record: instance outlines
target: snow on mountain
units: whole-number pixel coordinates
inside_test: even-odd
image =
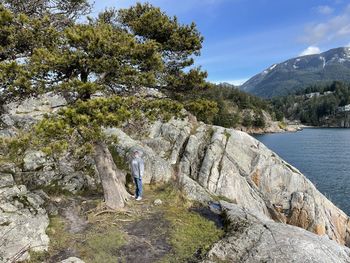
[[[336,80],[343,81],[350,81],[350,47],[342,47],[340,48],[332,49],[319,54],[307,55],[293,58],[278,64],[274,64],[260,73],[256,75],[244,83],[241,87],[242,90],[263,97],[270,97],[282,95],[285,95],[305,86],[321,82],[328,82]]]

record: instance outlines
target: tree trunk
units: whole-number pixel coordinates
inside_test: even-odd
[[[114,162],[111,154],[108,148],[105,143],[101,142],[96,142],[94,145],[94,151],[95,149],[94,157],[95,163],[100,176],[101,181],[104,193],[105,202],[108,207],[112,209],[119,209],[124,207],[126,201],[130,198],[130,194],[126,190],[125,186],[123,182],[125,182],[125,174],[120,170],[116,166]]]

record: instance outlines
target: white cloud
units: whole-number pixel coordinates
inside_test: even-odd
[[[225,83],[233,84],[231,85],[237,86],[241,85],[249,79],[250,78],[245,78],[241,79],[228,80],[212,81],[216,84]]]
[[[317,54],[321,53],[321,51],[319,47],[315,46],[310,46],[308,47],[303,51],[299,54],[299,56],[303,56],[308,55]]]
[[[329,15],[333,13],[334,11],[334,9],[329,6],[325,5],[321,6],[316,7],[317,12],[324,15]]]
[[[302,42],[308,43],[309,45],[313,45],[326,42],[330,42],[336,40],[340,40],[344,39],[348,40],[350,36],[350,3],[343,11],[341,14],[334,16],[330,17],[322,22],[309,24],[305,27],[305,31],[302,37],[300,38]]]

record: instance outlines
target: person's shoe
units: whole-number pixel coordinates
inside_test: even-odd
[[[141,201],[142,199],[142,197],[138,197],[137,196],[136,201]]]

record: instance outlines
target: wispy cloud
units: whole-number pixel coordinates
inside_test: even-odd
[[[350,3],[344,10],[340,15],[333,16],[322,22],[318,23],[313,23],[306,26],[304,34],[299,38],[304,42],[312,45],[316,45],[323,42],[330,42],[334,40],[345,39],[350,39]]]
[[[316,7],[316,11],[321,14],[325,15],[329,15],[333,13],[334,11],[335,10],[331,7],[327,5],[324,5]]]
[[[224,83],[228,83],[235,86],[239,86],[241,85],[249,79],[250,78],[243,78],[245,79],[240,79],[226,80],[212,81],[212,82],[217,84]]]
[[[321,53],[321,51],[319,47],[315,46],[310,46],[308,47],[303,51],[299,54],[299,56],[303,56],[308,55],[317,54]]]

